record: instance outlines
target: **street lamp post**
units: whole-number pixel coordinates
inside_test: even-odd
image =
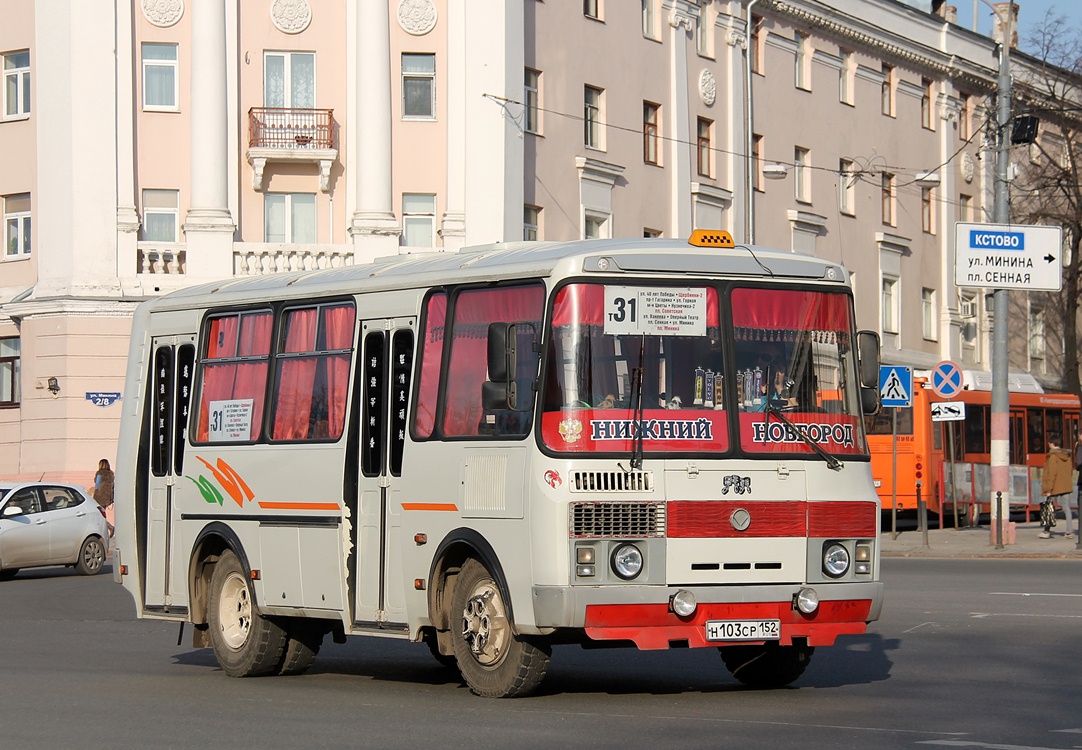
[[[993,327],[991,423],[991,498],[991,514],[997,548],[1003,547],[1003,519],[997,498],[1009,498],[1009,420],[1008,357],[1007,334],[1009,293],[1007,289],[997,289],[993,294]],[[1011,36],[1012,2],[995,7],[986,0],[980,0],[993,10],[1000,22],[1002,31],[999,47],[999,67],[997,93],[997,130],[993,222],[1004,225],[1010,223],[1010,212],[1008,186],[1009,154],[1008,129],[1011,117],[1011,83],[1009,49]],[[999,15],[1005,9],[1006,17]]]

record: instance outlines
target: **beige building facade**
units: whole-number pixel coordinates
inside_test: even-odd
[[[211,279],[353,264],[396,253],[458,251],[462,246],[502,241],[687,235],[695,228],[725,228],[741,241],[842,261],[855,275],[858,325],[882,332],[885,362],[925,369],[946,358],[975,370],[990,370],[990,329],[982,292],[953,286],[953,225],[991,219],[993,144],[984,127],[995,84],[996,43],[951,22],[950,9],[884,0],[374,0],[0,0],[0,54],[4,78],[0,143],[0,194],[5,218],[5,250],[0,275],[0,478],[90,479],[99,459],[115,456],[131,312],[140,300]],[[1061,373],[1023,346],[1012,354],[1012,368],[1030,372],[1054,389]],[[1011,321],[1028,338],[1028,321]]]

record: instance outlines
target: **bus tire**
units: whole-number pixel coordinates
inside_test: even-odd
[[[269,674],[279,669],[286,640],[285,631],[276,623],[262,616],[256,611],[251,585],[236,555],[230,550],[225,550],[219,559],[212,575],[208,612],[209,630],[212,647],[218,663],[229,676],[237,677],[256,676]]]
[[[550,658],[551,648],[516,635],[508,618],[504,598],[494,578],[480,562],[471,558],[462,565],[455,584],[450,618],[454,651],[461,675],[472,692],[483,697],[508,698],[529,695],[540,685],[546,673]]]
[[[290,622],[286,628],[287,638],[278,674],[284,676],[299,675],[307,671],[317,656],[323,641],[324,633],[320,625],[303,618],[298,618]]]
[[[719,651],[724,664],[733,676],[743,684],[755,688],[779,688],[790,684],[800,677],[808,666],[814,648],[802,643],[785,646],[778,645],[775,641],[764,644],[721,647]]]
[[[81,575],[94,575],[102,571],[106,558],[106,549],[100,537],[93,536],[87,538],[82,545],[75,566],[77,573]]]
[[[0,570],[0,581],[7,581],[12,579],[16,576],[20,569],[18,568],[8,568]]]

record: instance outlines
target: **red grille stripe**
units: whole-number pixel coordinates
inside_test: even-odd
[[[813,538],[829,538],[875,537],[876,533],[878,508],[874,502],[834,502],[808,503],[808,535]]]
[[[733,501],[676,501],[668,503],[667,518],[667,536],[671,538],[738,538],[761,537],[804,537],[806,529],[806,501],[755,501],[751,502]],[[751,516],[751,524],[744,532],[734,530],[730,520],[731,513],[740,508],[747,510]]]

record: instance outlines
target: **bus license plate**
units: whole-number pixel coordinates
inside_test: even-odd
[[[706,637],[708,641],[741,641],[778,640],[780,636],[780,620],[775,619],[771,620],[742,620],[738,621],[722,620],[707,621],[706,626]]]

